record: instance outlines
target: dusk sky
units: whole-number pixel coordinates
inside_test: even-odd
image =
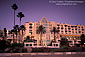
[[[26,16],[22,18],[22,22],[20,22],[24,25],[25,22],[38,22],[45,16],[46,17],[48,21],[55,21],[57,23],[65,23],[73,25],[81,24],[85,25],[85,0],[83,4],[73,5],[64,5],[66,6],[62,5],[57,5],[53,3],[50,3],[48,2],[53,0],[0,0],[0,27],[1,29],[6,28],[9,30],[11,30],[13,28],[14,22],[14,11],[11,6],[15,3],[17,4],[18,8],[16,11],[16,15],[19,13],[17,12],[21,12]],[[19,19],[17,16],[15,17],[16,23],[17,24],[19,25]]]

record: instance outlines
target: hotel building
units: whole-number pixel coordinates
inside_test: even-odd
[[[57,32],[55,35],[56,39],[56,43],[55,44],[53,43],[51,44],[56,45],[54,44],[59,45],[60,45],[60,41],[62,37],[64,37],[68,39],[68,41],[72,42],[68,44],[71,46],[74,46],[75,43],[79,44],[80,40],[80,38],[81,34],[85,34],[85,26],[83,25],[72,25],[64,23],[57,23],[53,21],[48,21],[46,17],[44,17],[39,21],[41,22],[37,22],[31,23],[33,22],[27,22],[24,24],[26,28],[25,32],[24,33],[24,38],[27,38],[25,37],[30,36],[31,39],[35,39],[37,41],[35,45],[39,46],[40,44],[40,34],[37,34],[37,31],[36,31],[39,27],[41,24],[44,28],[45,26],[46,34],[45,32],[42,36],[43,41],[43,45],[45,46],[49,45],[54,38],[54,34],[50,31],[53,30],[53,26],[54,27],[59,30],[60,30],[58,34]],[[77,41],[74,41],[75,40]]]

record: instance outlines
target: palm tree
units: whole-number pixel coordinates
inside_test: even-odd
[[[45,32],[45,27],[44,27],[41,25],[40,25],[36,32],[38,33],[36,34],[40,34],[40,41],[41,47],[43,44],[42,37],[42,33],[43,35],[46,31]]]
[[[23,31],[25,31],[25,29],[26,29],[24,25],[21,25],[20,27],[22,31],[22,42],[23,40]]]
[[[15,25],[14,28],[16,36],[16,41],[17,43],[17,39],[18,31],[19,25]]]
[[[13,10],[14,8],[14,26],[15,24],[15,10],[19,9],[18,8],[16,4],[14,4],[10,7],[12,7]]]
[[[11,33],[13,36],[13,44],[15,41],[14,36],[15,30],[13,29],[12,28]]]
[[[83,48],[85,41],[85,34],[82,34],[80,37],[81,41],[81,45]]]
[[[23,15],[22,12],[19,12],[17,16],[18,17],[20,17],[20,26],[21,24],[21,18],[24,17],[24,13]]]
[[[60,47],[67,46],[69,46],[69,43],[67,38],[61,38],[60,45]]]
[[[19,45],[20,43],[20,27],[18,28],[19,38]]]
[[[56,42],[55,35],[55,33],[59,33],[59,30],[54,27],[53,26],[53,30],[50,31],[53,32],[54,32],[54,42]]]

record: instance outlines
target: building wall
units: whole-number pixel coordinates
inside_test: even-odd
[[[46,45],[50,44],[51,40],[55,39],[54,38],[54,34],[50,32],[53,28],[53,27],[57,27],[55,28],[60,30],[59,34],[56,33],[56,39],[57,41],[60,40],[61,36],[64,37],[66,37],[68,39],[74,39],[72,40],[79,38],[81,34],[85,34],[85,26],[83,25],[78,25],[80,24],[76,25],[72,25],[64,23],[57,23],[53,21],[49,21],[45,18],[47,17],[43,17],[40,21],[40,22],[31,23],[33,22],[27,22],[23,25],[25,25],[26,29],[24,33],[25,34],[24,37],[25,39],[28,35],[29,36],[31,37],[29,38],[36,39],[38,44],[39,44],[40,38],[40,34],[37,34],[36,30],[37,30],[40,25],[44,25],[42,26],[45,27],[46,32],[47,33],[43,34],[42,38],[43,40],[43,44]]]

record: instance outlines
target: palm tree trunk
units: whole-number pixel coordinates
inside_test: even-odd
[[[23,29],[22,31],[22,43],[23,41]]]
[[[13,34],[13,44],[14,42],[14,32]]]
[[[15,25],[15,9],[14,11],[14,27]]]
[[[20,43],[20,31],[19,33],[19,45]]]
[[[21,16],[20,18],[20,26],[21,24]]]
[[[41,46],[43,46],[42,35],[42,31],[40,34],[40,42]]]
[[[41,36],[42,36],[40,32],[40,47],[41,45]]]
[[[17,31],[16,33],[16,44],[17,42]]]
[[[55,31],[54,34],[54,43],[56,41],[55,38]]]

